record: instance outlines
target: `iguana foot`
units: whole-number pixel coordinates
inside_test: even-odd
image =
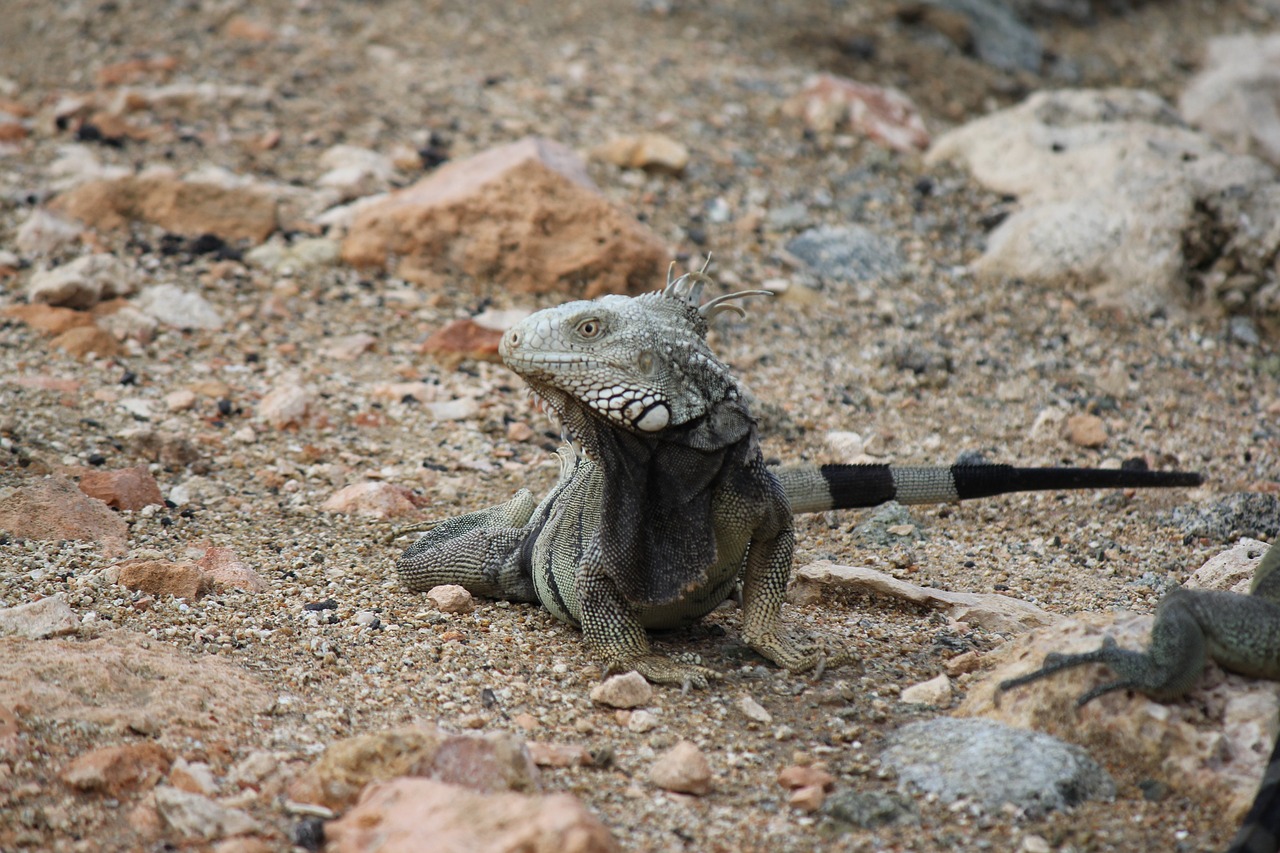
[[[819,678],[825,670],[859,662],[860,657],[842,644],[826,638],[819,637],[802,642],[784,635],[772,634],[759,638],[747,640],[754,650],[789,672],[796,673],[813,671]]]
[[[638,655],[616,658],[610,661],[607,669],[609,673],[625,672],[629,670],[635,670],[652,683],[669,685],[690,686],[702,689],[708,688],[710,681],[722,679],[722,675],[715,670],[696,664],[681,662],[660,654],[649,652]]]

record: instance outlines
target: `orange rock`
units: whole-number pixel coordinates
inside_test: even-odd
[[[99,500],[116,509],[136,511],[150,505],[162,505],[164,500],[157,483],[147,466],[139,465],[133,467],[107,471],[87,470],[80,476],[79,487],[84,493]]]
[[[783,768],[779,773],[777,779],[779,784],[786,788],[794,790],[812,787],[816,786],[823,789],[829,789],[834,786],[835,778],[821,766],[807,766],[793,765]]]
[[[246,239],[259,244],[277,227],[276,205],[274,200],[251,189],[222,187],[214,184],[184,181],[172,176],[128,177],[90,181],[80,185],[57,197],[50,204],[50,208],[73,217],[92,227],[103,229],[122,228],[131,221],[139,220],[158,225],[172,232],[192,236],[211,233],[228,240]]]
[[[1093,448],[1100,447],[1106,443],[1108,437],[1105,424],[1101,418],[1095,415],[1087,414],[1076,414],[1068,417],[1064,429],[1066,437],[1071,443],[1082,447]]]
[[[94,76],[99,86],[108,87],[137,82],[152,77],[167,78],[178,66],[178,61],[175,57],[167,56],[136,58],[107,65],[98,70]]]
[[[501,331],[482,326],[468,318],[463,318],[451,322],[431,335],[418,348],[420,352],[438,356],[447,361],[454,361],[467,358],[497,362],[501,360],[498,354],[498,345],[503,335]]]
[[[73,328],[94,326],[93,318],[88,312],[36,303],[7,306],[0,310],[0,315],[11,317],[40,332],[57,336]]]
[[[228,20],[224,28],[224,33],[230,38],[259,43],[264,43],[272,41],[276,38],[275,32],[269,27],[261,23],[250,20],[240,15],[237,15]]]
[[[330,496],[321,506],[322,511],[344,513],[386,519],[414,513],[418,507],[417,498],[410,489],[383,482],[364,482],[347,486]]]
[[[190,562],[174,563],[167,560],[131,560],[120,563],[119,584],[129,589],[144,592],[158,597],[167,595],[193,602],[210,590],[211,584],[209,577],[196,565]]]
[[[65,478],[55,476],[19,488],[0,500],[0,527],[16,537],[42,540],[61,539],[101,541],[112,550],[122,547],[129,529],[124,520],[104,503],[85,495],[76,484]]]
[[[501,852],[562,850],[574,853],[617,853],[621,850],[608,831],[575,797],[563,793],[544,796],[531,796],[509,793],[485,794],[430,779],[403,778],[370,787],[358,805],[339,820],[325,823],[326,849],[338,853],[389,853],[430,850],[434,853],[460,853],[477,850]]]
[[[233,588],[251,592],[261,592],[269,588],[266,582],[250,567],[241,561],[230,548],[220,547],[209,547],[197,562],[197,566],[206,573],[215,588]]]
[[[61,771],[60,777],[67,784],[80,791],[105,793],[112,796],[152,787],[167,773],[172,759],[168,751],[156,743],[147,742],[138,744],[101,748],[80,756]]]
[[[18,142],[24,139],[28,136],[28,132],[25,126],[19,123],[13,122],[0,122],[0,142]]]
[[[73,327],[52,339],[49,344],[50,348],[60,349],[77,358],[83,359],[91,353],[100,358],[109,358],[120,354],[120,345],[113,336],[95,325],[89,325]]]
[[[382,268],[390,257],[397,257],[396,275],[418,283],[430,283],[459,270],[481,281],[521,292],[561,292],[592,297],[609,292],[639,292],[652,289],[661,281],[668,253],[662,241],[643,225],[614,207],[593,185],[579,159],[565,147],[548,139],[531,137],[445,165],[412,186],[395,192],[359,212],[342,246],[342,260],[357,266]]]

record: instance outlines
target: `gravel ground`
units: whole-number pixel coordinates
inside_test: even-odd
[[[857,431],[869,450],[903,463],[949,462],[964,451],[1015,464],[1109,465],[1130,457],[1205,472],[1208,485],[1195,492],[1021,496],[911,511],[925,538],[880,549],[857,543],[853,512],[801,518],[797,563],[823,559],[873,566],[921,585],[1019,596],[1054,612],[1152,608],[1162,592],[1223,548],[1161,524],[1162,511],[1280,479],[1276,350],[1233,340],[1222,319],[1169,308],[1163,317],[1133,318],[1027,284],[982,288],[965,272],[1003,200],[864,140],[807,137],[779,106],[816,69],[900,87],[916,100],[934,133],[1041,88],[1067,84],[1140,86],[1172,98],[1195,67],[1205,37],[1275,23],[1276,7],[1259,2],[1166,2],[1101,13],[1091,25],[1054,22],[1038,30],[1059,61],[1046,76],[996,71],[904,24],[905,6],[887,2],[687,3],[662,16],[633,3],[262,2],[54,4],[8,0],[0,27],[0,73],[13,96],[33,105],[91,89],[96,68],[146,53],[176,56],[181,79],[266,87],[271,101],[187,115],[173,138],[93,149],[104,162],[133,166],[214,164],[263,179],[312,187],[328,146],[442,145],[454,159],[533,132],[583,150],[619,134],[659,130],[688,145],[693,159],[682,179],[590,167],[606,195],[643,217],[690,264],[710,250],[718,279],[732,289],[779,278],[793,285],[786,296],[717,325],[713,343],[761,399],[767,457],[836,461],[829,431]],[[792,623],[849,637],[866,662],[813,681],[774,670],[741,644],[734,608],[659,641],[664,649],[695,652],[729,677],[708,692],[657,691],[658,728],[634,735],[586,698],[601,673],[575,634],[533,606],[483,602],[470,615],[443,615],[395,582],[383,523],[319,511],[338,487],[370,477],[413,487],[429,498],[428,518],[504,501],[519,486],[542,490],[554,479],[554,433],[502,367],[478,361],[452,368],[419,353],[416,345],[447,321],[488,307],[533,309],[560,299],[514,295],[464,279],[429,294],[395,279],[332,266],[284,276],[160,248],[160,232],[141,226],[103,241],[162,280],[196,286],[230,321],[221,331],[160,330],[152,342],[119,359],[82,363],[47,349],[44,337],[14,322],[0,326],[0,376],[42,374],[82,380],[78,395],[0,384],[0,488],[63,465],[136,465],[123,437],[140,422],[120,404],[213,382],[191,410],[155,418],[197,444],[203,470],[153,468],[164,492],[185,482],[198,497],[184,507],[129,513],[130,547],[179,559],[201,541],[232,548],[271,588],[135,609],[131,593],[87,580],[114,560],[77,543],[10,541],[0,549],[0,606],[62,592],[79,613],[248,670],[291,699],[289,719],[269,731],[229,721],[224,735],[233,756],[264,747],[305,758],[336,739],[424,718],[452,728],[507,729],[521,713],[538,721],[530,739],[613,748],[612,768],[548,770],[547,787],[577,793],[631,850],[1035,850],[1062,850],[1221,849],[1232,832],[1212,810],[1173,796],[1153,803],[1122,773],[1119,798],[1034,821],[919,801],[914,824],[865,831],[788,809],[776,770],[801,759],[826,761],[844,790],[893,790],[876,759],[883,733],[927,713],[895,701],[901,689],[936,675],[949,657],[1003,640],[888,601],[837,595],[789,610]],[[130,849],[117,807],[66,797],[53,772],[86,745],[82,734],[52,729],[41,747],[47,760],[17,766],[6,785],[35,785],[26,805],[75,818],[21,829],[0,811],[0,847]],[[854,221],[900,242],[901,274],[860,284],[822,281],[801,270],[782,248],[802,229]],[[51,187],[49,167],[67,136],[52,129],[0,161],[0,249]],[[700,744],[717,774],[716,793],[699,799],[660,793],[642,781],[651,756],[682,737]],[[273,431],[251,417],[258,399],[294,375],[317,389],[325,415],[295,430]],[[1098,450],[1032,434],[1037,415],[1050,408],[1101,415],[1110,436]],[[476,397],[480,412],[462,421],[437,421],[427,406],[378,397],[376,386],[408,379],[432,384],[439,400]],[[321,354],[332,341],[362,331],[378,339],[372,351],[342,362]],[[284,845],[294,818],[266,798],[248,805]],[[224,34],[237,14],[270,28],[275,40],[258,43]],[[772,712],[772,725],[748,724],[734,704],[747,693]],[[0,302],[21,302],[21,275],[0,282]],[[513,421],[533,427],[529,441],[508,438]],[[268,150],[249,143],[274,130],[281,142]],[[804,211],[770,220],[767,212],[799,203]],[[303,605],[329,599],[338,609],[311,613]]]

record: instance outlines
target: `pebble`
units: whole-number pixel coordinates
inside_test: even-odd
[[[614,708],[627,709],[635,708],[648,704],[652,699],[653,689],[649,682],[635,670],[612,676],[591,688],[590,697],[591,701]]]
[[[80,791],[105,793],[114,797],[150,788],[169,771],[172,759],[168,751],[155,742],[99,748],[82,755],[61,771],[60,776],[65,783]]]
[[[42,639],[76,633],[81,620],[67,603],[64,595],[60,594],[26,604],[0,609],[0,635],[14,635],[34,639]]]
[[[339,490],[321,503],[320,510],[327,512],[335,512],[382,519],[396,518],[416,513],[419,507],[411,489],[380,481],[354,483]]]
[[[627,730],[634,733],[645,733],[651,731],[659,725],[659,720],[656,714],[646,709],[639,709],[627,712],[623,711],[618,712],[627,714]]]
[[[174,284],[159,284],[145,289],[135,300],[136,306],[162,324],[177,329],[193,329],[216,330],[223,328],[224,320],[220,312],[207,300],[199,294]]]
[[[134,272],[122,261],[110,254],[89,254],[61,266],[35,272],[28,281],[27,293],[29,301],[77,309],[88,309],[107,299],[128,295],[136,289]]]
[[[1101,418],[1095,415],[1085,414],[1074,414],[1067,417],[1064,428],[1065,435],[1071,443],[1081,447],[1094,448],[1100,447],[1106,443],[1108,437],[1106,427]]]
[[[154,791],[156,808],[165,824],[183,837],[212,840],[258,832],[261,828],[259,822],[243,811],[223,806],[202,795],[185,791],[170,785],[160,785]]]
[[[453,584],[447,584],[434,587],[427,592],[427,597],[439,611],[446,613],[467,613],[472,611],[474,607],[474,599],[470,592],[461,586]]]
[[[740,712],[748,719],[754,722],[766,725],[772,723],[773,717],[763,706],[752,697],[747,695],[743,695],[737,700],[736,705]]]
[[[114,509],[130,511],[137,511],[151,505],[163,505],[164,500],[157,482],[146,465],[139,465],[128,468],[111,470],[85,470],[80,474],[79,487],[82,492],[103,502]]]
[[[913,685],[903,689],[900,695],[901,702],[926,705],[942,708],[949,706],[953,695],[951,680],[945,672],[927,681]]]
[[[702,795],[710,793],[713,788],[712,774],[706,758],[699,748],[690,741],[682,740],[660,755],[651,765],[648,772],[649,781],[658,787],[672,792]]]
[[[689,163],[689,151],[684,145],[668,136],[658,133],[646,133],[641,135],[618,137],[591,150],[591,156],[595,159],[610,163],[622,168],[640,169],[680,176]]]
[[[878,234],[865,227],[857,225],[830,226],[824,225],[804,232],[787,242],[786,250],[806,264],[814,273],[833,282],[848,284],[885,279],[895,276],[901,268],[903,263],[900,249],[895,240]]]
[[[318,399],[314,388],[303,383],[300,378],[295,376],[278,382],[260,401],[256,410],[256,417],[275,429],[301,426],[311,416]]]

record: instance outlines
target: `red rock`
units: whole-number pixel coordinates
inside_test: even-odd
[[[483,282],[522,292],[563,292],[592,297],[608,292],[641,292],[660,283],[668,254],[661,240],[645,227],[610,204],[589,179],[581,162],[570,150],[551,140],[531,137],[445,165],[417,183],[361,210],[343,242],[343,261],[362,267],[384,267],[391,256],[399,259],[393,273],[416,283],[432,283],[459,270]]]
[[[114,336],[95,325],[73,327],[52,339],[49,343],[50,348],[63,350],[74,357],[82,359],[92,354],[100,358],[109,358],[120,354],[120,346]]]
[[[131,560],[120,563],[119,583],[126,588],[147,593],[158,597],[167,595],[192,601],[209,591],[211,584],[209,577],[196,565],[190,562],[176,563],[165,560]]]
[[[830,132],[847,123],[850,129],[899,151],[908,152],[928,148],[930,137],[917,108],[905,94],[895,88],[875,86],[828,74],[819,74],[809,79],[801,92],[787,104],[787,112],[804,120],[807,127],[820,132]]]
[[[562,851],[566,853],[616,853],[621,850],[606,828],[572,795],[529,796],[509,793],[481,794],[458,786],[427,779],[398,779],[371,787],[361,803],[337,821],[325,823],[325,835],[330,853],[416,853],[427,850],[437,853],[526,853],[530,851]]]
[[[251,567],[239,560],[230,548],[220,547],[209,547],[197,562],[197,566],[207,575],[215,589],[238,589],[249,592],[262,592],[269,588],[265,581]]]
[[[152,787],[167,773],[172,759],[168,751],[155,742],[101,748],[80,756],[61,771],[60,777],[65,783],[80,791],[105,793],[117,797],[123,794]]]
[[[23,124],[16,122],[0,122],[0,142],[18,142],[27,138],[28,134],[28,130]]]
[[[416,512],[419,507],[420,499],[408,488],[383,482],[364,482],[346,486],[328,498],[321,506],[322,511],[345,513],[384,519],[403,516]]]
[[[246,239],[255,244],[263,241],[278,226],[275,200],[250,189],[223,187],[215,184],[184,181],[172,176],[128,177],[88,181],[55,198],[49,205],[50,209],[69,215],[94,228],[110,230],[120,228],[135,220],[152,223],[172,232],[192,236],[210,233],[228,240]]]
[[[500,362],[498,347],[504,332],[479,325],[468,317],[451,322],[431,335],[418,348],[420,352],[435,355],[447,362],[455,362],[464,358]]]
[[[103,502],[85,495],[72,481],[62,477],[55,476],[22,487],[0,500],[0,527],[16,537],[43,540],[63,539],[99,541],[112,550],[121,548],[128,534],[127,523]]]
[[[110,507],[121,510],[137,511],[151,505],[163,505],[164,500],[157,483],[147,466],[139,465],[134,467],[112,470],[86,470],[80,476],[79,487],[85,494],[103,501]]]
[[[0,315],[13,318],[37,331],[52,335],[59,335],[73,328],[94,326],[94,319],[88,312],[36,303],[7,306],[0,310]]]

